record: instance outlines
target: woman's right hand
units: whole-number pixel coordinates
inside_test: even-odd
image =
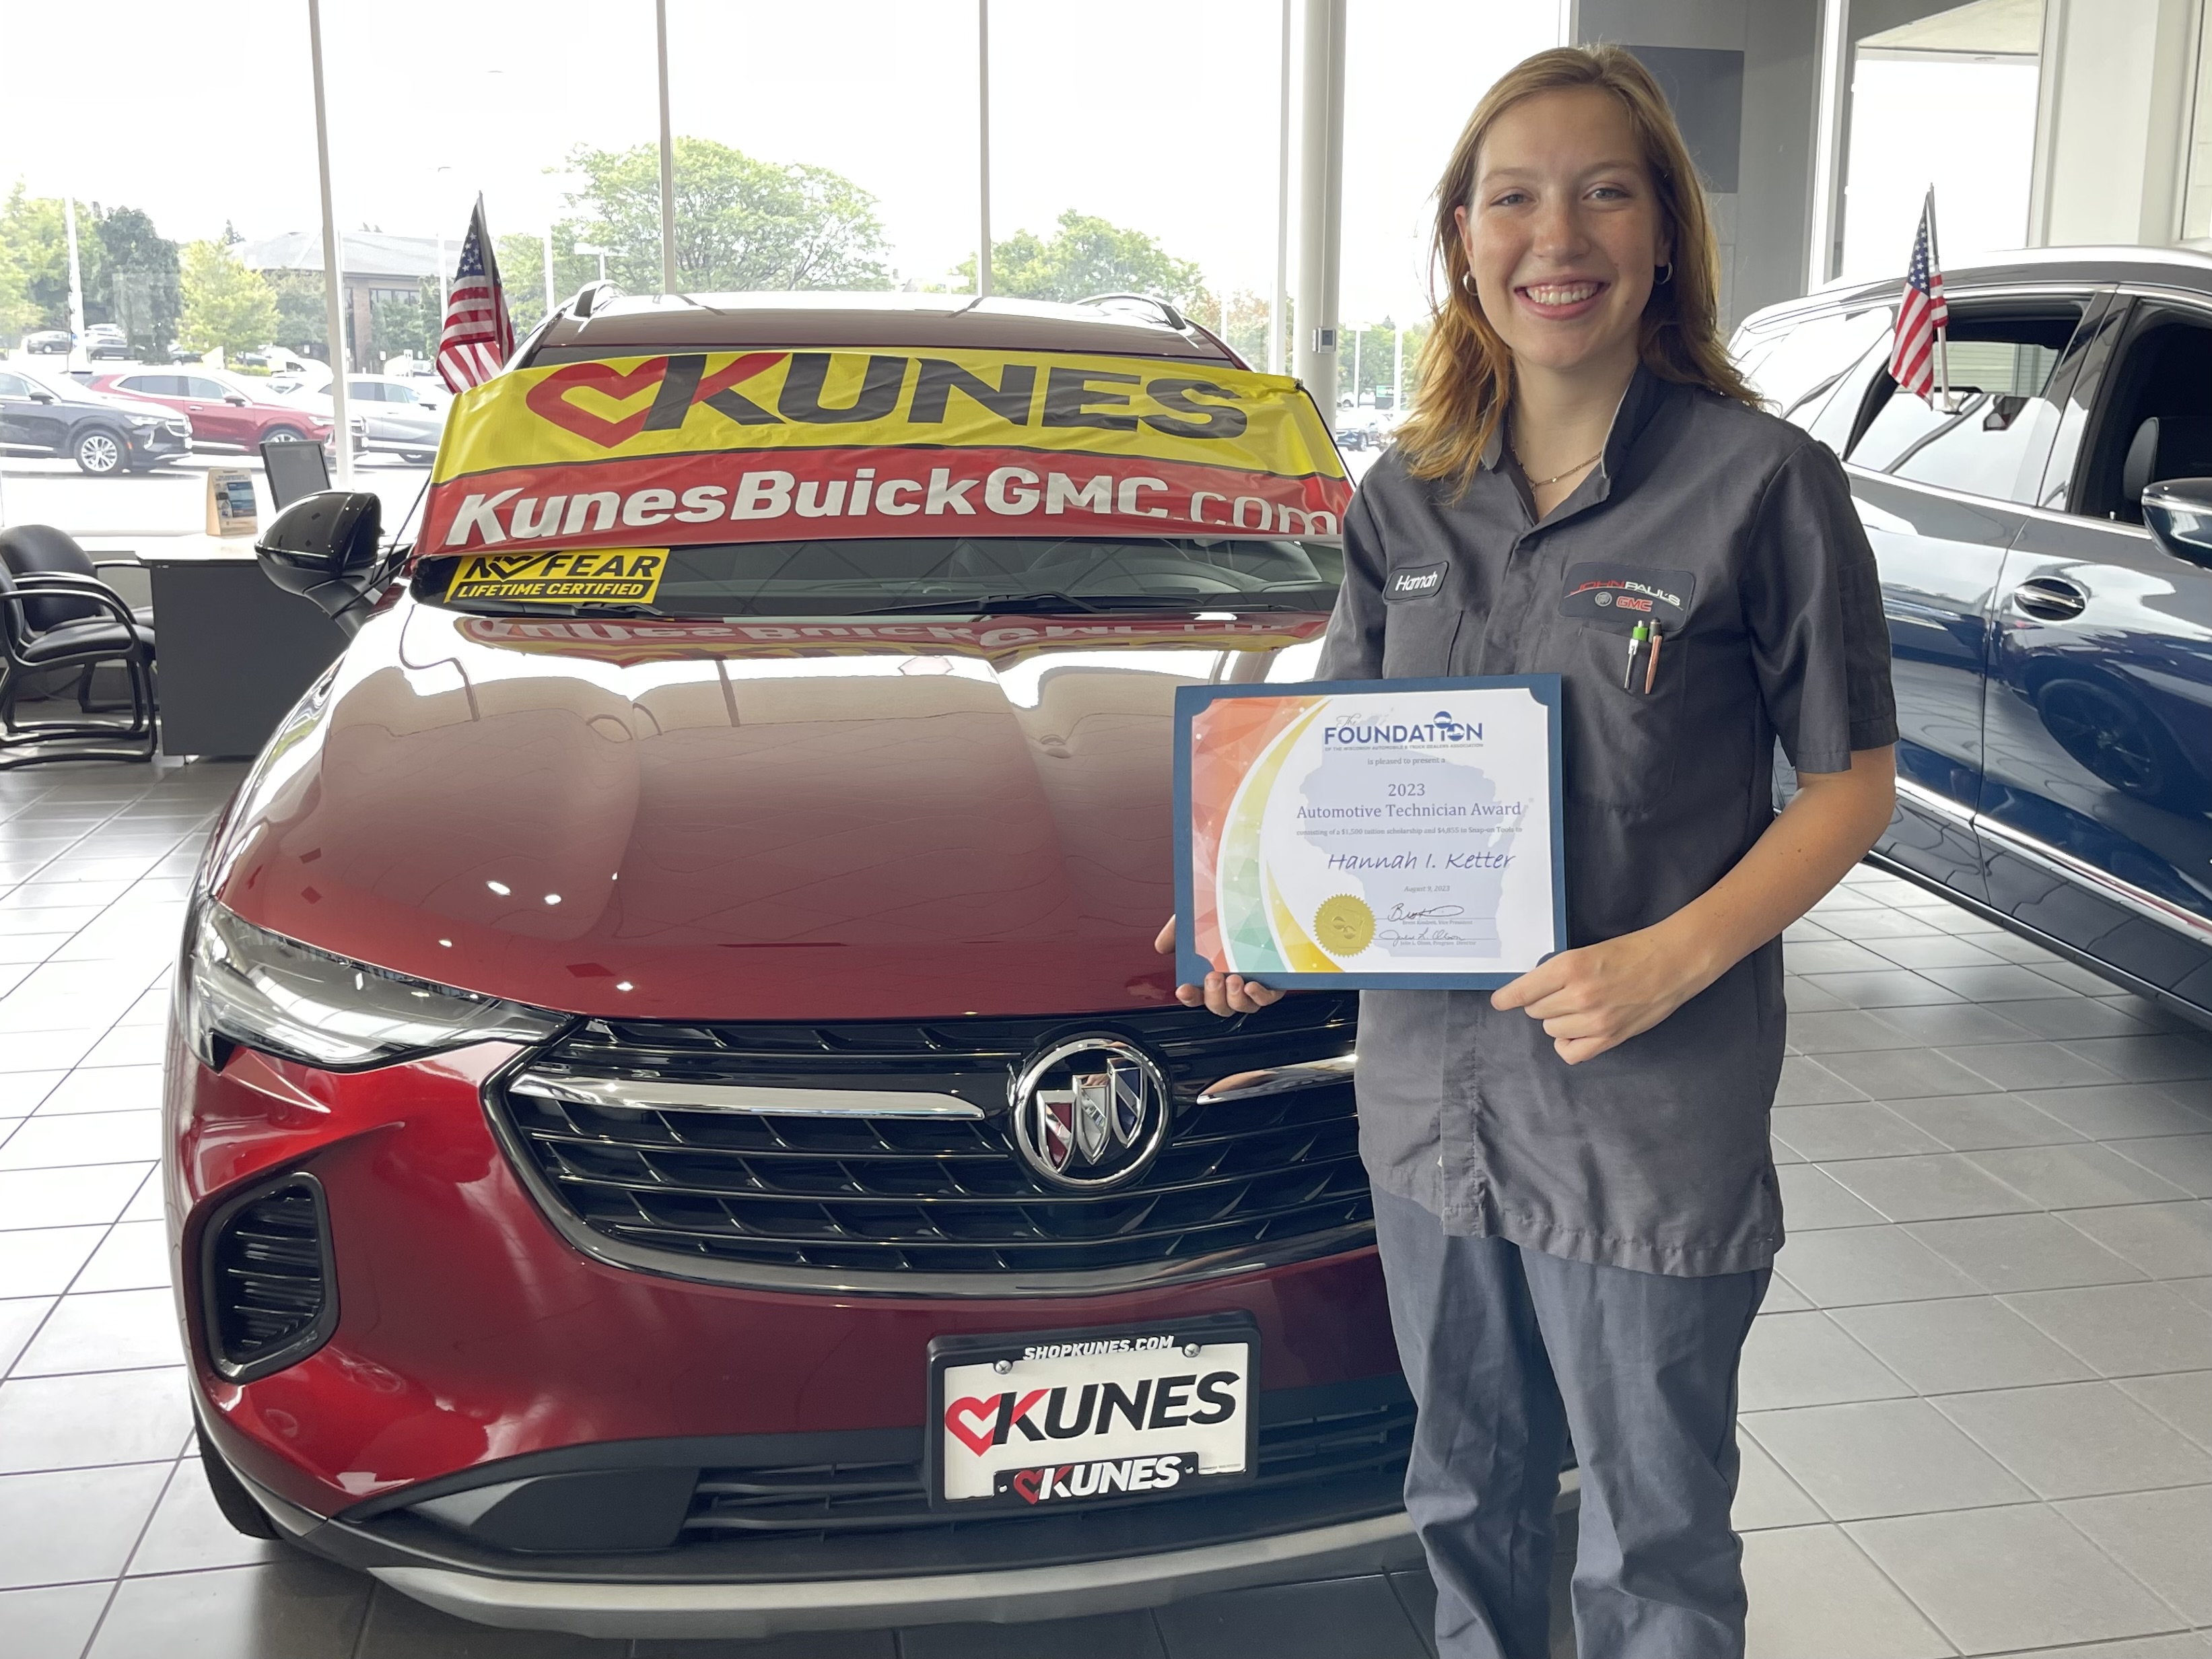
[[[1218,1017],[1255,1012],[1280,1000],[1286,993],[1233,974],[1217,972],[1209,972],[1203,985],[1182,984],[1176,988],[1177,1000],[1188,1006],[1204,1006]],[[1176,923],[1172,915],[1155,939],[1155,950],[1163,954],[1173,955],[1176,951]]]

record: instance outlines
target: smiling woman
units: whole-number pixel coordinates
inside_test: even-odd
[[[1745,1613],[1740,1546],[1731,1530],[1736,1363],[1782,1234],[1766,1125],[1785,1046],[1779,933],[1847,872],[1888,823],[1894,722],[1875,564],[1833,454],[1758,407],[1724,355],[1715,319],[1716,254],[1698,176],[1650,72],[1623,50],[1540,52],[1504,76],[1471,116],[1439,185],[1434,244],[1446,282],[1425,351],[1418,410],[1363,480],[1345,522],[1345,573],[1316,678],[1483,684],[1556,674],[1565,692],[1562,792],[1568,945],[1494,992],[1395,988],[1363,993],[1358,1112],[1397,1344],[1419,1408],[1406,1498],[1437,1583],[1440,1659],[1548,1652],[1547,1587],[1555,1474],[1570,1424],[1582,1475],[1582,1553],[1574,1585],[1577,1646],[1585,1659],[1741,1656]],[[1217,970],[1178,994],[1225,1014],[1267,1008],[1280,992]],[[1799,770],[1801,793],[1778,819],[1771,810],[1777,740]]]

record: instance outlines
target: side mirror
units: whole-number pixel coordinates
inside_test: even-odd
[[[308,599],[349,635],[365,617],[379,562],[382,503],[372,493],[326,490],[304,497],[282,510],[256,541],[255,550],[264,574],[278,587]]]
[[[43,404],[52,404],[57,401],[55,395],[52,392],[42,389],[33,389],[30,394],[31,401]]]
[[[225,393],[223,401],[229,405],[244,406],[250,401],[244,395],[235,392]]]
[[[2144,522],[2166,552],[2201,567],[2212,568],[2212,477],[2170,479],[2154,483],[2144,489],[2141,499]]]

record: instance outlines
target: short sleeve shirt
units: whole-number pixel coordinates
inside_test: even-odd
[[[1656,924],[1708,890],[1771,823],[1775,747],[1800,771],[1835,772],[1896,738],[1887,637],[1874,558],[1835,456],[1793,426],[1732,400],[1638,370],[1619,408],[1601,463],[1540,523],[1524,480],[1498,441],[1466,488],[1413,477],[1393,450],[1364,479],[1345,522],[1346,574],[1318,671],[1325,680],[1556,673],[1564,680],[1565,873],[1570,945],[1583,946]],[[1780,944],[1757,949],[1656,1027],[1576,1066],[1565,1064],[1536,1019],[1492,1008],[1486,992],[1371,990],[1363,995],[1358,1090],[1362,1152],[1376,1186],[1425,1205],[1455,1234],[1502,1237],[1551,1255],[1649,1272],[1698,1277],[1766,1266],[1784,1237],[1767,1127],[1786,1041]],[[1658,630],[1658,658],[1627,654],[1638,620]]]

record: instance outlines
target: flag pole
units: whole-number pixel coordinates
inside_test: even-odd
[[[344,333],[342,282],[343,252],[333,205],[319,0],[309,0],[308,14],[322,227],[327,352],[331,370],[332,439],[336,464],[334,482],[339,489],[349,489],[353,483],[353,459],[349,419],[348,377],[350,371]]]
[[[1948,327],[1946,323],[1938,323],[1936,329],[1938,368],[1942,407],[1946,413],[1956,413],[1948,381]],[[1931,272],[1939,276],[1942,270],[1937,234],[1933,185],[1931,182],[1925,195],[1924,210],[1929,232],[1929,253]]]

